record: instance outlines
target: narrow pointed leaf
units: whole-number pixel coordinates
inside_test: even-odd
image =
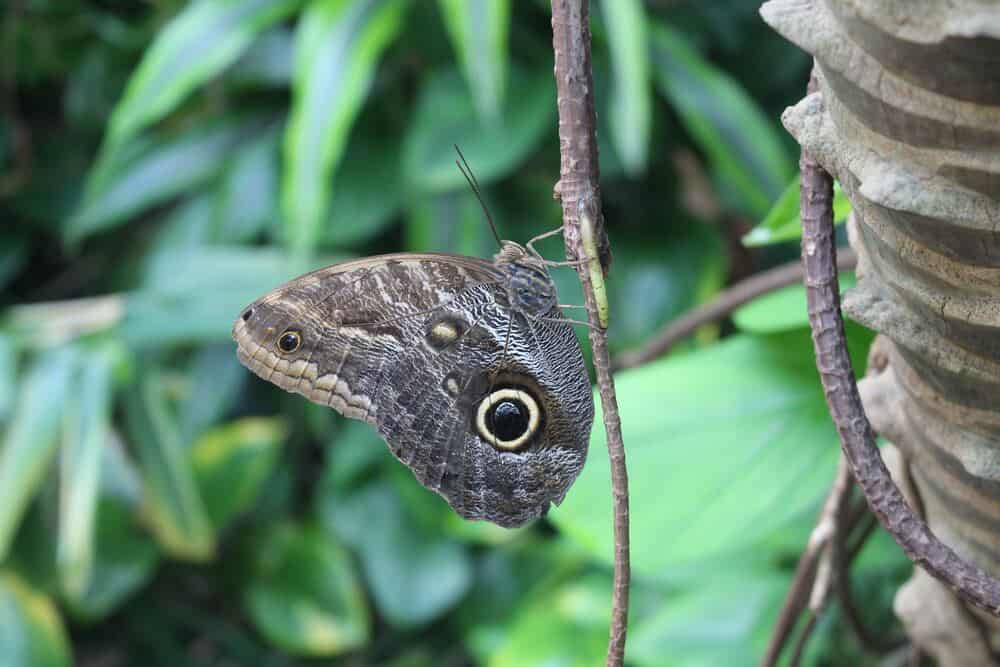
[[[742,238],[743,245],[753,247],[801,239],[802,232],[799,215],[800,195],[799,177],[796,175],[773,205],[761,222]],[[851,212],[851,204],[839,184],[835,180],[833,209],[835,225],[843,222]]]
[[[407,7],[406,0],[318,0],[310,5],[302,17],[296,36],[292,109],[284,140],[285,167],[282,184],[282,207],[288,229],[287,240],[296,254],[311,253],[319,238],[329,205],[331,176],[346,147],[351,125],[365,100],[381,54],[398,32]]]
[[[439,0],[440,10],[462,68],[468,87],[472,92],[480,115],[484,122],[495,120],[503,106],[509,57],[508,50],[508,35],[510,23],[510,0]]]
[[[101,460],[101,450],[107,440],[112,406],[112,375],[116,352],[106,344],[86,355],[69,401],[60,456],[60,494],[57,561],[62,589],[69,597],[79,597],[86,591],[92,573],[97,506],[99,495]]]
[[[658,88],[678,113],[688,132],[706,155],[722,194],[734,205],[757,217],[763,216],[771,202],[778,196],[794,169],[791,159],[780,139],[777,119],[768,118],[738,82],[706,60],[690,45],[684,35],[661,25],[653,25],[650,34],[651,59]]]
[[[556,111],[551,72],[528,73],[511,68],[511,88],[518,91],[518,96],[509,96],[498,122],[484,124],[480,119],[468,90],[457,71],[447,68],[431,74],[423,84],[414,115],[409,125],[402,158],[406,185],[425,191],[439,192],[468,186],[455,163],[454,143],[460,147],[479,182],[484,186],[510,173],[552,128]]]
[[[136,386],[126,394],[126,420],[132,447],[137,456],[144,484],[144,510],[153,532],[166,550],[177,557],[193,560],[205,560],[213,555],[215,544],[214,533],[196,484],[185,446],[181,439],[177,425],[170,414],[155,373],[148,369]]]
[[[10,571],[0,571],[0,652],[0,663],[5,667],[70,667],[72,661],[68,639],[57,610],[50,598],[32,589],[26,582]]]
[[[33,497],[47,470],[54,453],[70,381],[77,365],[77,351],[71,348],[51,349],[40,355],[21,380],[14,416],[7,429],[0,452],[0,491],[2,498],[0,505],[0,561],[5,556],[26,508]]]
[[[64,224],[64,235],[70,241],[78,241],[87,236],[125,222],[131,217],[153,206],[164,202],[208,180],[224,166],[232,148],[251,136],[258,134],[269,119],[258,116],[232,116],[206,127],[202,126],[173,137],[161,139],[142,137],[104,154],[91,172],[82,203],[76,213]]]
[[[607,32],[613,74],[610,107],[610,117],[611,139],[628,174],[635,175],[641,172],[646,164],[652,116],[652,95],[649,74],[649,61],[647,47],[647,21],[641,0],[602,0],[602,16]]]
[[[158,33],[157,38],[130,79],[123,98],[114,111],[109,125],[108,145],[119,144],[170,112],[193,90],[234,62],[250,45],[259,32],[290,14],[303,0],[203,0],[189,5]]]

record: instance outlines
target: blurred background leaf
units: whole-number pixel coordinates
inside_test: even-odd
[[[604,660],[610,590],[610,498],[602,430],[597,426],[584,474],[552,516],[516,530],[464,521],[398,463],[372,428],[261,382],[239,365],[229,333],[247,303],[300,273],[348,258],[403,251],[444,251],[489,257],[497,248],[478,201],[455,165],[457,143],[468,160],[502,236],[522,243],[561,224],[553,193],[559,162],[549,3],[502,0],[173,0],[158,3],[8,2],[0,12],[4,97],[0,122],[0,319],[0,663],[15,665],[388,665],[592,665]],[[813,368],[801,288],[790,288],[748,304],[727,321],[704,327],[666,358],[620,375],[621,403],[631,463],[634,583],[628,660],[639,667],[752,664],[757,660],[833,467],[836,449]],[[794,141],[780,129],[779,113],[803,94],[811,60],[760,22],[756,1],[648,3],[592,2],[594,84],[605,213],[616,261],[608,279],[614,353],[640,347],[671,321],[741,278],[792,258],[798,231]],[[909,569],[897,546],[879,535],[854,563],[864,610],[882,632],[893,632],[892,593]],[[835,612],[821,623],[803,664],[870,665]],[[562,303],[583,303],[574,270],[554,269]],[[859,360],[871,335],[850,324],[851,348]],[[547,258],[562,258],[562,240],[554,237],[539,244]]]

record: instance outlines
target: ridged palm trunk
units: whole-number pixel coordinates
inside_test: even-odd
[[[859,283],[842,302],[847,315],[882,334],[875,342],[886,369],[861,382],[865,407],[874,428],[896,446],[901,457],[887,456],[894,476],[924,513],[931,528],[960,554],[1000,578],[1000,3],[996,0],[771,0],[761,13],[770,25],[816,58],[821,89],[787,111],[782,121],[802,145],[837,178],[854,205],[849,237],[859,256]],[[918,569],[896,596],[895,610],[913,641],[946,667],[1000,664],[1000,621],[963,607],[947,589]]]

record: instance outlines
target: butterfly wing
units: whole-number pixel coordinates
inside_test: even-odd
[[[295,279],[248,306],[233,327],[240,360],[260,377],[354,418],[374,423],[396,457],[408,465],[422,484],[441,494],[460,515],[513,527],[545,513],[552,502],[559,503],[584,464],[593,414],[591,391],[576,336],[568,324],[530,319],[511,309],[504,286],[504,275],[491,263],[471,257],[437,254],[399,254],[364,259],[329,267]],[[508,440],[492,437],[501,406],[508,412],[515,412]]]
[[[584,464],[593,416],[591,391],[579,344],[571,327],[565,323],[531,320],[509,309],[502,289],[494,284],[471,287],[424,323],[425,343],[413,346],[397,361],[395,380],[380,387],[378,430],[394,452],[426,487],[440,493],[459,514],[468,519],[486,519],[503,526],[514,527],[546,513],[551,503],[559,504]],[[509,398],[530,407],[524,441],[497,442],[488,419],[478,419]],[[434,339],[433,332],[444,329],[456,332],[444,346]],[[536,411],[537,419],[532,423],[530,411]]]
[[[232,328],[240,361],[257,375],[289,391],[299,393],[314,402],[334,408],[346,416],[375,423],[378,410],[375,400],[380,384],[412,343],[410,333],[417,319],[449,301],[469,286],[496,281],[501,278],[491,263],[472,257],[428,253],[383,255],[334,265],[304,275],[276,288],[244,309]]]

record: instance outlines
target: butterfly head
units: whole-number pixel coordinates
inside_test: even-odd
[[[300,300],[285,292],[280,300],[269,295],[245,307],[234,324],[232,334],[238,346],[238,356],[241,362],[257,375],[288,389],[302,391],[306,389],[316,373],[315,363],[311,363],[312,351],[316,349],[317,337],[314,321],[299,304]],[[284,386],[297,377],[300,384],[297,388]]]

